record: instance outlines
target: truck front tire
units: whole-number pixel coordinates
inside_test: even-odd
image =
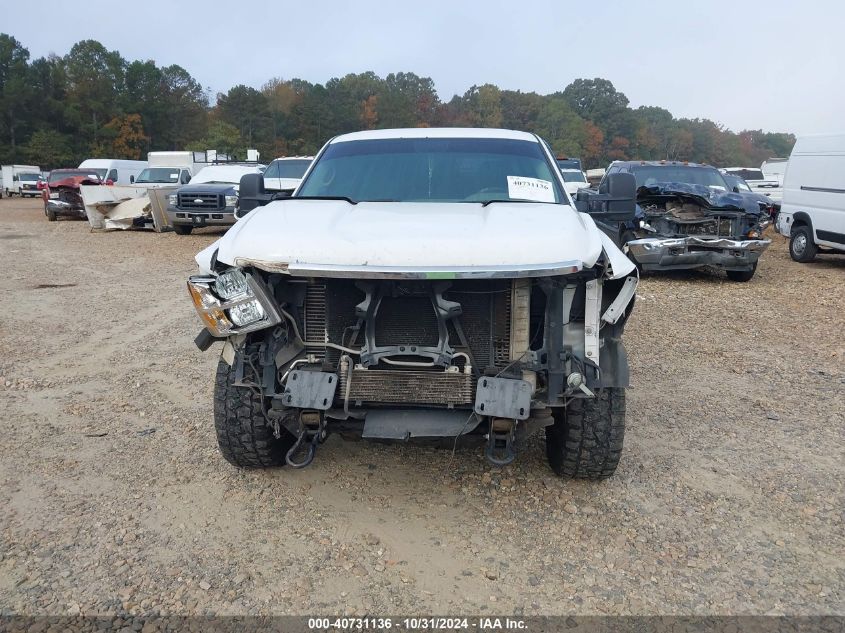
[[[281,428],[281,438],[276,438],[272,427],[264,414],[264,404],[257,390],[234,386],[234,369],[221,359],[217,367],[214,395],[214,421],[219,449],[225,459],[233,465],[243,468],[264,468],[284,465],[286,452],[293,446],[296,438],[286,430]]]
[[[625,388],[606,388],[595,390],[595,398],[575,398],[566,408],[554,410],[555,424],[546,428],[546,446],[549,465],[557,475],[592,480],[608,478],[614,474],[622,454],[625,426]]]
[[[746,282],[750,281],[753,277],[756,271],[757,263],[755,262],[751,270],[741,271],[730,270],[726,271],[727,277],[729,280],[737,282]]]
[[[185,225],[175,224],[173,228],[177,235],[190,235],[194,227],[190,225]]]
[[[54,211],[47,208],[45,208],[45,214],[48,220],[52,222],[57,221],[57,215]]]

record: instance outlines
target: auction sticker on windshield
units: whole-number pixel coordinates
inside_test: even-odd
[[[511,199],[517,199],[555,203],[555,196],[553,186],[551,182],[546,180],[527,177],[513,176],[507,176],[508,188],[508,194]]]

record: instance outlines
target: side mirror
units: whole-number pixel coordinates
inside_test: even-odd
[[[130,184],[133,184],[135,181],[135,177],[134,175],[130,175]]]
[[[235,213],[235,218],[241,218],[257,207],[266,204],[270,201],[271,195],[266,192],[264,185],[264,179],[262,174],[258,173],[250,173],[242,176],[240,181],[238,193],[239,197],[239,205]]]
[[[576,207],[580,210],[591,214],[603,220],[622,222],[634,219],[636,211],[636,180],[632,174],[624,173],[614,173],[607,176],[602,182],[597,192],[586,189],[580,189],[576,197],[577,202]]]
[[[736,193],[740,193],[741,191],[739,187],[740,186],[734,186],[732,189],[733,192]]]

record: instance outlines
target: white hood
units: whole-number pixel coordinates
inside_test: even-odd
[[[603,250],[601,235],[591,218],[564,205],[535,203],[493,203],[485,207],[477,203],[416,203],[362,202],[354,205],[341,200],[299,200],[292,198],[257,208],[235,224],[226,235],[196,256],[201,269],[209,273],[211,255],[217,249],[217,260],[230,265],[252,265],[263,269],[300,275],[351,276],[385,273],[437,273],[462,272],[472,275],[493,271],[508,277],[507,271],[538,271],[568,268],[580,269],[593,266]]]

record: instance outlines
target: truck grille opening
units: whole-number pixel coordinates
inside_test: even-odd
[[[225,208],[225,201],[223,196],[215,194],[200,194],[180,193],[177,198],[178,208],[186,210],[221,210]]]
[[[438,283],[444,301],[460,303],[462,312],[458,320],[459,327],[451,320],[446,321],[448,344],[455,352],[467,354],[480,372],[489,367],[505,368],[521,350],[512,350],[512,340],[525,347],[528,335],[527,303],[530,289],[521,291],[519,329],[517,337],[512,330],[514,290],[518,282],[511,280],[456,280],[451,282],[390,282],[382,294],[374,319],[374,338],[377,346],[397,346],[402,353],[389,358],[394,361],[426,361],[423,357],[415,356],[411,347],[436,347],[441,336],[434,304],[433,283]],[[463,372],[465,358],[454,359],[453,364],[462,368],[459,372],[447,370],[442,366],[426,367],[393,365],[382,361],[367,368],[359,367],[360,359],[350,354],[354,368],[350,385],[350,401],[374,404],[420,404],[452,406],[470,404],[474,398],[474,376]],[[367,294],[354,280],[322,279],[307,283],[301,317],[306,352],[337,367],[341,374],[337,397],[342,400],[348,373],[339,367],[342,352],[324,345],[329,342],[355,349],[364,347],[366,322],[356,314],[356,306],[365,301]]]

